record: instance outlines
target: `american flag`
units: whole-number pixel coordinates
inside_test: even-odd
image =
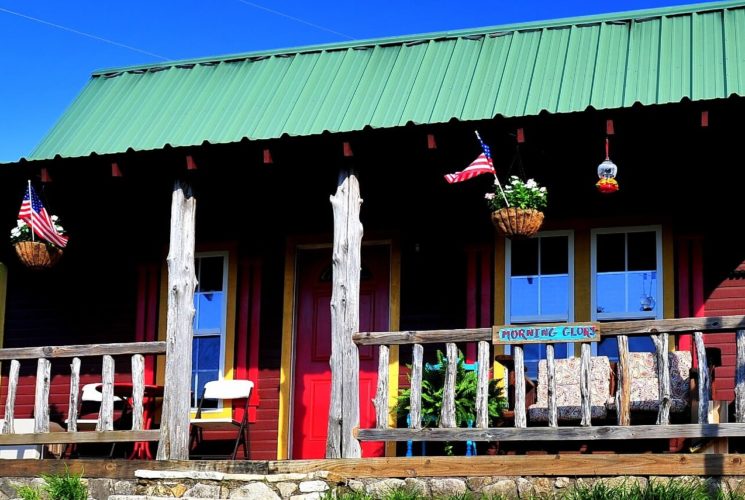
[[[479,175],[489,173],[496,175],[491,156],[489,147],[481,141],[480,135],[479,137],[477,133],[478,138],[484,152],[478,156],[465,170],[446,175],[444,176],[447,182],[452,183],[464,181]]]
[[[18,217],[31,227],[33,231],[38,237],[62,248],[66,246],[68,241],[67,237],[58,233],[50,217],[39,198],[29,183],[24,197]]]

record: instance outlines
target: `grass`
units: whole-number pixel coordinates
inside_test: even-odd
[[[745,500],[745,495],[738,492],[725,492],[717,487],[712,488],[710,483],[703,481],[693,481],[689,482],[671,480],[666,482],[662,481],[657,481],[644,486],[635,481],[619,485],[609,485],[601,481],[596,482],[591,485],[579,484],[565,492],[546,497],[532,496],[532,500],[547,498],[555,500]],[[407,488],[397,488],[381,496],[377,496],[362,492],[336,490],[332,492],[326,492],[323,500],[416,500],[430,497],[423,496]],[[440,500],[505,500],[509,497],[489,496],[470,492],[462,494],[436,498]]]

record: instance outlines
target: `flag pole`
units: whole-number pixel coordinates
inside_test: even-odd
[[[31,208],[31,212],[33,212],[33,203],[31,187],[31,182],[29,178],[28,183],[27,191],[29,198],[29,203]],[[29,216],[29,223],[31,232],[32,242],[35,242],[35,239],[33,223],[33,216]]]
[[[495,180],[494,183],[498,188],[501,195],[505,202],[506,207],[511,207],[502,188],[496,173],[496,169],[494,169],[494,176]],[[474,130],[475,134],[481,145],[483,150],[484,144],[480,135],[478,131]],[[493,169],[493,161],[490,154],[487,154],[487,158]],[[487,153],[486,149],[484,153]]]

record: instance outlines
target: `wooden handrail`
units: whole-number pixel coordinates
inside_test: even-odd
[[[4,360],[23,359],[85,357],[90,356],[141,354],[164,354],[166,350],[166,343],[162,340],[152,342],[142,342],[74,345],[13,348],[0,349],[0,361]]]

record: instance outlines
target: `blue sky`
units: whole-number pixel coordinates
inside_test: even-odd
[[[0,0],[0,163],[12,161],[29,154],[84,86],[91,72],[97,69],[157,62],[168,59],[180,59],[303,45],[467,28],[683,4],[682,0],[612,0],[601,2],[594,0],[557,0],[489,1],[473,0],[343,1],[209,0],[133,0],[123,1],[77,0],[55,1]]]

